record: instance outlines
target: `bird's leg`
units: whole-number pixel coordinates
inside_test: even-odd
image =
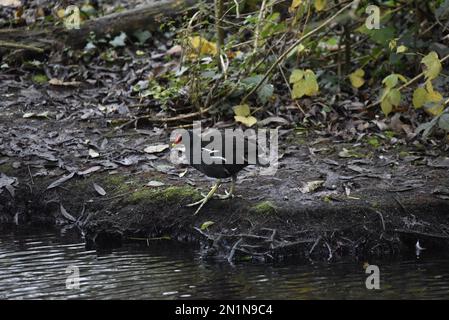
[[[231,182],[231,186],[229,190],[229,192],[225,191],[225,195],[216,195],[218,199],[223,200],[230,199],[228,198],[233,198],[234,196],[236,181],[236,175],[233,175],[232,178]]]
[[[202,199],[201,200],[191,204],[186,205],[189,207],[193,206],[200,205],[196,211],[195,211],[194,215],[196,215],[201,209],[213,196],[220,186],[221,184],[221,180],[219,179],[213,186],[207,195]]]

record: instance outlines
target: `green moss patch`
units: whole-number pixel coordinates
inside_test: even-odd
[[[273,214],[277,213],[278,208],[270,201],[263,201],[251,207],[250,210],[252,213],[259,214],[267,215],[269,214]]]

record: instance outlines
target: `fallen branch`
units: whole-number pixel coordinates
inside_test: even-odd
[[[8,48],[13,49],[23,49],[33,51],[40,53],[44,53],[44,49],[36,47],[37,46],[23,44],[14,42],[4,41],[0,40],[0,47]]]
[[[188,8],[192,8],[197,5],[197,1],[189,0],[182,1],[178,0],[160,0],[136,7],[127,11],[110,14],[94,19],[82,23],[79,29],[67,29],[62,26],[55,26],[47,28],[43,30],[29,30],[25,28],[17,28],[0,30],[0,39],[6,41],[22,41],[32,43],[38,42],[42,48],[26,44],[20,44],[16,43],[15,46],[20,46],[22,49],[40,52],[53,49],[57,43],[74,47],[79,47],[85,44],[87,38],[93,32],[98,38],[108,34],[114,34],[142,29],[147,30],[156,30],[160,27],[159,19],[163,16],[174,16],[178,15]]]

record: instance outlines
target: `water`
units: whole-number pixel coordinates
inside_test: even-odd
[[[86,251],[81,239],[74,237],[63,237],[54,232],[0,232],[0,298],[21,299],[93,298],[98,299],[261,299],[387,299],[391,298],[434,299],[449,299],[449,259],[434,259],[422,255],[419,260],[413,257],[407,260],[379,263],[381,274],[381,290],[366,290],[365,283],[366,275],[360,262],[353,262],[304,264],[292,263],[276,265],[241,263],[233,267],[224,262],[207,262],[202,260],[195,249],[167,241],[151,242],[150,248],[143,245],[122,248],[108,253],[99,253],[95,251]],[[66,289],[66,279],[73,273],[65,273],[69,266],[78,266],[80,274],[80,289]]]

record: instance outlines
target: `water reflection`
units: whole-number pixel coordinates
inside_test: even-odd
[[[291,263],[282,265],[240,264],[232,267],[225,263],[204,262],[200,258],[198,252],[187,246],[169,242],[153,242],[149,248],[142,246],[132,246],[106,253],[85,250],[84,243],[79,239],[71,237],[61,237],[52,232],[42,233],[23,233],[1,232],[0,237],[0,298],[19,299],[93,298],[100,299],[177,299],[202,298],[211,299],[339,299],[362,298],[384,299],[389,298],[431,298],[444,299],[449,298],[449,260],[428,259],[422,254],[419,261],[413,259],[402,261],[378,263],[381,271],[381,290],[371,292],[365,288],[366,275],[360,263],[352,262],[328,264],[300,265]],[[80,269],[80,289],[66,290],[67,267],[72,265]]]

